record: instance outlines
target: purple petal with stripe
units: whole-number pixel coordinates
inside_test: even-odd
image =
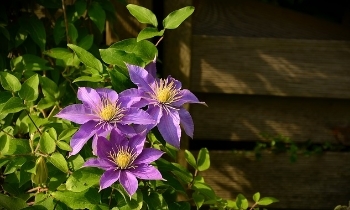
[[[170,111],[168,112],[164,112],[162,118],[161,118],[159,123],[157,126],[159,130],[165,141],[174,146],[177,148],[180,148],[180,142],[181,132],[179,115],[177,111],[168,110]]]
[[[148,164],[160,158],[160,157],[165,153],[161,151],[156,149],[150,148],[144,148],[142,153],[138,156],[134,162],[134,164]]]
[[[78,99],[82,101],[85,105],[87,105],[94,110],[96,110],[100,107],[101,101],[101,99],[99,95],[96,91],[97,90],[87,87],[80,87],[78,90],[77,95]]]
[[[100,190],[104,189],[111,186],[111,185],[117,181],[121,178],[121,172],[120,170],[116,170],[112,169],[114,170],[108,170],[101,176],[100,183]]]
[[[138,87],[143,89],[148,92],[153,92],[151,86],[154,82],[155,81],[154,77],[141,67],[129,64],[127,64],[127,68],[129,69],[129,73],[131,81],[138,86]]]
[[[163,180],[163,178],[161,174],[158,169],[153,166],[144,164],[143,165],[139,165],[137,168],[129,170],[130,172],[138,178],[140,179],[151,180]]]
[[[138,182],[135,176],[130,172],[126,170],[122,170],[124,171],[121,171],[120,178],[119,180],[121,184],[126,191],[129,195],[131,197],[136,191],[138,187]]]
[[[121,123],[126,124],[154,124],[156,123],[154,119],[146,112],[138,108],[132,107],[128,109],[127,109],[125,113],[125,116],[121,119]]]
[[[68,106],[63,109],[57,114],[55,116],[60,118],[68,120],[78,124],[83,124],[90,120],[94,120],[94,119],[98,120],[98,117],[92,113],[90,109],[86,108],[83,104],[74,104]]]
[[[84,163],[83,167],[96,167],[100,168],[104,170],[114,169],[115,168],[115,164],[113,164],[113,163],[109,161],[104,159],[95,158],[91,158],[89,159]]]
[[[194,126],[194,124],[192,118],[190,114],[186,109],[182,108],[180,108],[179,113],[180,119],[180,123],[182,126],[186,134],[192,138],[193,138]]]
[[[73,135],[71,140],[70,143],[72,150],[70,153],[70,155],[74,155],[78,153],[82,148],[87,141],[95,134],[98,128],[97,126],[96,128],[96,122],[92,121],[88,121],[88,122],[82,125],[81,126],[77,132]]]
[[[119,97],[117,92],[111,89],[107,88],[97,88],[96,91],[100,96],[101,98],[101,96],[106,99],[108,99],[111,103],[115,103],[118,99]]]

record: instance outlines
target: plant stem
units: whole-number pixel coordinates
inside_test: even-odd
[[[62,0],[62,6],[64,18],[66,33],[67,44],[71,43],[70,42],[70,39],[68,35],[68,22],[66,13],[65,0]]]
[[[31,121],[36,128],[37,130],[40,134],[41,136],[42,134],[42,133],[33,120],[29,114],[30,113],[26,110],[28,116]]]
[[[1,131],[7,135],[12,138],[16,138],[14,136],[9,133],[5,131],[1,128],[0,131]]]
[[[163,35],[157,42],[155,45],[157,47],[160,42],[164,37]]]

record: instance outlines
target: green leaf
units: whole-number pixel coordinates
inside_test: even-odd
[[[124,196],[120,194],[119,195],[117,198],[118,198],[118,210],[127,210],[131,209],[135,210],[139,210],[142,208],[143,204],[143,196],[142,192],[138,190],[138,191],[129,198],[124,198]]]
[[[68,26],[68,36],[70,40],[70,42],[75,44],[78,37],[78,32],[75,26],[73,25],[75,24],[69,23]]]
[[[42,22],[34,15],[34,16],[29,17],[26,21],[27,25],[27,29],[29,33],[30,36],[36,44],[40,47],[41,51],[43,51],[45,50],[46,40],[46,35],[45,28]]]
[[[63,155],[60,153],[56,152],[54,153],[50,156],[49,156],[48,160],[57,168],[63,172],[66,173],[68,173],[69,169],[68,168],[67,162]]]
[[[193,178],[192,174],[185,168],[179,164],[177,163],[172,163],[173,166],[175,166],[176,170],[174,170],[171,172],[179,178],[186,183],[188,183],[192,182]]]
[[[9,174],[14,172],[24,164],[27,160],[25,157],[19,157],[15,158],[9,162],[4,171],[3,174]]]
[[[19,95],[23,100],[28,101],[35,101],[38,97],[38,93],[39,79],[38,74],[35,74],[32,76],[24,82],[20,91],[19,90]]]
[[[5,209],[14,210],[19,210],[24,208],[28,206],[27,205],[26,201],[19,198],[11,197],[8,196],[3,194],[0,194],[0,206],[4,207]]]
[[[158,193],[151,192],[149,196],[144,198],[144,199],[148,206],[148,209],[159,209],[159,210],[163,209],[167,209],[167,204],[162,194]]]
[[[53,82],[50,78],[46,77],[40,76],[39,81],[42,91],[42,92],[46,99],[47,97],[52,98],[54,99],[58,97],[58,88],[55,82]]]
[[[56,144],[55,139],[52,138],[48,132],[44,132],[41,137],[39,142],[40,144],[40,150],[45,153],[48,154],[49,154],[53,153],[56,149]]]
[[[258,202],[257,201],[258,205],[269,205],[273,203],[278,202],[279,200],[273,197],[265,197],[261,198]]]
[[[190,151],[186,150],[185,151],[185,158],[188,163],[194,168],[197,169],[197,166],[196,161],[193,155]]]
[[[91,34],[84,36],[78,43],[77,45],[80,47],[84,48],[85,50],[89,50],[91,47],[93,43],[94,36]]]
[[[104,80],[104,78],[98,75],[87,76],[83,75],[85,76],[81,76],[73,80],[73,83],[82,81],[95,82],[100,82]]]
[[[4,139],[1,138],[0,140],[5,142],[2,142],[1,144],[2,148],[1,149],[1,154],[4,155],[8,155],[23,154],[27,154],[31,152],[31,150],[28,139],[12,139],[8,138]]]
[[[245,197],[244,195],[240,194],[238,194],[236,200],[236,204],[239,209],[247,209],[249,205],[248,201]]]
[[[65,38],[66,30],[65,30],[63,18],[61,18],[57,20],[54,27],[53,32],[53,37],[56,45],[58,45],[62,40],[63,39]]]
[[[102,57],[103,61],[109,64],[117,65],[121,67],[125,67],[125,62],[131,64],[142,66],[154,60],[155,57],[158,53],[157,49],[154,44],[146,40],[142,40],[138,42],[134,37],[130,39],[126,39],[115,43],[106,49],[100,49],[101,59]]]
[[[195,8],[192,6],[189,6],[176,10],[170,13],[163,21],[163,27],[166,29],[174,29],[176,28],[186,19],[193,13]]]
[[[197,192],[196,192],[192,194],[192,197],[197,207],[198,210],[203,204],[205,200],[205,197],[199,193]]]
[[[71,138],[73,134],[77,131],[77,128],[69,128],[64,130],[59,134],[58,139],[59,140],[67,140]]]
[[[20,98],[16,97],[12,97],[5,103],[1,110],[0,109],[1,114],[5,114],[14,113],[18,112],[26,108],[26,107],[23,103],[23,102]]]
[[[88,9],[88,14],[90,18],[96,25],[100,32],[102,33],[104,30],[106,19],[106,14],[105,12],[98,2],[92,2],[92,3]]]
[[[84,167],[80,169],[75,171],[67,180],[66,185],[67,190],[75,192],[81,192],[95,185],[98,185],[103,171],[97,168],[93,167]]]
[[[15,58],[11,60],[11,64],[12,70],[21,71],[27,70],[31,71],[46,70],[50,70],[54,69],[48,66],[47,67],[48,61],[35,55],[31,54],[26,54]]]
[[[79,169],[84,165],[85,161],[83,157],[79,154],[71,156],[68,159],[68,166],[70,171],[75,171]]]
[[[149,24],[153,25],[155,27],[159,26],[158,25],[157,19],[154,13],[150,10],[146,8],[137,5],[131,4],[129,4],[126,6],[129,11],[138,21],[142,23]]]
[[[113,68],[115,69],[111,70],[108,72],[110,76],[113,88],[115,90],[118,92],[120,92],[126,89],[133,87],[133,83],[131,82],[130,78],[126,76],[122,73],[120,72],[122,71],[117,69],[119,68]]]
[[[57,141],[56,144],[60,149],[67,151],[72,151],[72,149],[69,144],[64,141]]]
[[[83,0],[77,0],[74,4],[75,8],[75,12],[76,11],[78,16],[82,16],[86,10],[87,2],[86,2]]]
[[[198,170],[201,171],[207,170],[210,166],[210,159],[209,152],[207,148],[201,148],[198,155],[197,162]]]
[[[89,52],[82,48],[78,46],[71,44],[67,44],[67,46],[73,50],[82,63],[83,63],[87,66],[100,72],[104,71],[103,70],[103,68],[102,63]]]
[[[253,200],[257,203],[259,201],[260,197],[260,193],[258,192],[256,192],[253,196]]]
[[[176,202],[168,203],[169,209],[170,210],[190,210],[192,209],[191,206],[190,202],[186,201],[179,201],[181,202]]]
[[[100,194],[99,194],[97,189],[93,188],[89,188],[88,190],[80,192],[62,191],[56,191],[51,193],[52,196],[57,200],[65,204],[70,208],[75,209],[90,209],[94,208],[96,204],[99,204],[100,200]]]
[[[209,199],[216,199],[216,196],[214,191],[208,184],[200,182],[194,182],[194,183],[192,187],[201,194],[205,196]]]
[[[19,46],[27,39],[28,33],[25,29],[21,26],[18,31],[15,37],[15,47],[17,48]]]
[[[137,35],[137,40],[138,42],[142,40],[152,38],[156,36],[163,36],[164,32],[164,30],[158,31],[158,29],[156,28],[147,27],[145,28],[139,32],[138,37]]]
[[[12,92],[16,92],[20,90],[21,88],[21,84],[17,77],[7,72],[0,72],[0,78],[1,84],[4,89]]]

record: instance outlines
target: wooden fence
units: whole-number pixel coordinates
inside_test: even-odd
[[[211,158],[211,168],[201,174],[220,197],[234,199],[240,192],[250,198],[257,190],[264,196],[273,196],[281,201],[270,207],[277,209],[332,209],[339,204],[346,205],[350,199],[350,153],[337,151],[327,151],[317,155],[306,156],[299,153],[296,162],[291,163],[289,152],[275,154],[265,150],[258,160],[254,151],[238,151],[236,147],[228,148],[229,143],[267,142],[261,133],[266,133],[273,136],[283,135],[300,144],[307,143],[323,145],[327,143],[345,146],[350,146],[350,27],[280,7],[252,0],[236,0],[232,1],[216,0],[168,0],[163,2],[165,15],[174,10],[192,4],[196,9],[191,18],[182,24],[179,29],[166,31],[163,46],[162,64],[166,75],[170,74],[182,81],[184,87],[196,93],[200,100],[206,102],[209,106],[193,105],[189,106],[195,125],[194,139],[182,139],[182,148],[193,148],[206,140]],[[152,6],[149,1],[136,1],[140,5]],[[211,150],[211,148],[227,148],[224,150]]]

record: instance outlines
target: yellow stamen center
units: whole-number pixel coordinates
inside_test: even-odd
[[[118,152],[116,153],[113,151],[110,152],[109,156],[112,160],[118,167],[118,168],[123,169],[129,168],[131,164],[132,164],[135,159],[135,154],[129,148],[125,149],[126,148],[120,148]]]
[[[112,103],[108,100],[103,98],[101,107],[97,114],[98,114],[102,121],[111,122],[116,122],[121,119],[124,115],[124,109],[123,109],[115,103]]]
[[[161,103],[170,103],[176,100],[178,98],[176,97],[179,90],[176,89],[173,81],[172,80],[169,84],[168,80],[160,79],[160,82],[156,84],[155,93],[155,98]]]

